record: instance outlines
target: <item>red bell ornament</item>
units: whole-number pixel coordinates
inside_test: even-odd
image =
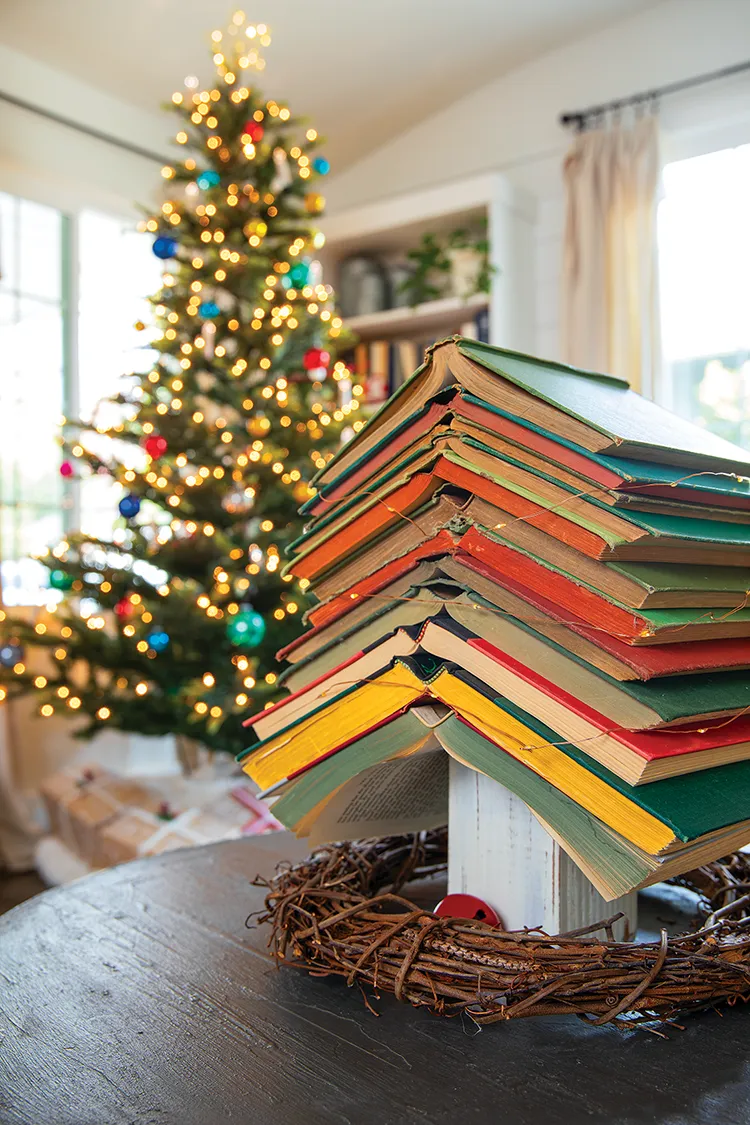
[[[250,138],[252,143],[256,144],[260,142],[264,135],[264,128],[262,124],[252,119],[245,122],[243,129],[243,134],[247,134]]]
[[[147,437],[142,444],[146,452],[152,459],[156,459],[162,456],[167,450],[168,444],[165,438],[160,435],[153,434]]]
[[[330,355],[327,351],[317,348],[311,348],[306,351],[303,357],[303,366],[308,371],[327,367],[330,361]]]

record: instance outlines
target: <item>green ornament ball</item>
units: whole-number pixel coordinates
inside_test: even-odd
[[[49,579],[49,584],[50,588],[62,591],[68,591],[72,588],[74,581],[74,577],[61,569],[56,569],[50,572]]]
[[[264,619],[257,611],[250,609],[240,611],[230,619],[226,627],[227,636],[232,644],[248,648],[254,648],[262,642],[266,632],[266,625]]]

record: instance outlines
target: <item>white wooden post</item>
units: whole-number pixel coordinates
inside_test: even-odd
[[[494,780],[452,760],[450,764],[449,845],[448,888],[450,893],[470,893],[482,899],[496,911],[507,929],[539,927],[552,934],[580,928],[622,912],[626,915],[615,927],[615,935],[623,941],[635,936],[637,896],[633,894],[607,903],[576,865],[548,834],[522,800]]]
[[[635,894],[607,903],[561,847],[551,838],[522,800],[498,783],[452,760],[450,768],[448,892],[469,893],[481,898],[497,911],[507,929],[537,926],[552,934],[584,927],[622,911],[626,917],[615,927],[616,936],[624,940],[635,937],[638,898]],[[489,236],[492,263],[496,267],[490,309],[490,343],[533,354],[534,294],[534,209],[528,198],[516,192],[504,178],[498,175],[489,208]]]

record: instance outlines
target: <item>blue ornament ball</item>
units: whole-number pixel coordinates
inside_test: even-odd
[[[262,616],[256,611],[252,609],[244,609],[230,619],[226,627],[227,636],[232,644],[248,648],[254,648],[262,642],[266,632],[266,625]]]
[[[328,160],[322,157],[316,157],[313,162],[313,167],[316,172],[321,175],[327,175],[330,170],[330,164]]]
[[[309,265],[305,262],[298,262],[293,265],[288,272],[287,276],[292,286],[299,289],[303,288],[308,283],[310,270]]]
[[[214,319],[220,315],[220,308],[214,301],[206,301],[199,304],[198,312],[200,317],[206,320]]]
[[[220,184],[221,177],[218,172],[211,170],[207,170],[200,173],[196,178],[197,186],[202,190],[207,190]]]
[[[170,642],[170,636],[162,629],[156,629],[147,634],[146,638],[151,648],[158,653],[165,651]]]
[[[140,499],[136,494],[129,493],[120,500],[118,507],[121,516],[127,519],[133,518],[139,513],[141,505]]]
[[[163,235],[156,238],[152,246],[152,250],[155,256],[162,260],[167,260],[173,258],[177,255],[179,244],[172,236]]]
[[[24,651],[20,645],[10,642],[3,645],[0,649],[0,665],[7,668],[11,668],[18,663],[23,661]]]

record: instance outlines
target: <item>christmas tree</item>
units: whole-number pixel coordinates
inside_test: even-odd
[[[161,171],[170,192],[159,213],[142,224],[164,266],[161,289],[153,298],[153,363],[145,376],[125,376],[120,390],[95,417],[110,419],[107,425],[66,424],[62,476],[106,473],[121,487],[113,492],[113,534],[108,541],[80,533],[70,534],[42,558],[59,601],[54,613],[33,623],[3,614],[0,660],[1,694],[35,693],[40,714],[86,717],[79,733],[86,738],[105,726],[152,735],[172,734],[235,753],[245,746],[241,719],[275,698],[278,690],[274,653],[300,632],[306,583],[280,577],[285,548],[302,530],[297,508],[311,494],[307,483],[357,422],[359,386],[352,387],[350,371],[332,355],[343,334],[330,286],[323,285],[313,252],[324,244],[316,223],[325,203],[314,184],[330,170],[326,159],[315,153],[321,139],[281,102],[265,99],[255,84],[270,37],[264,25],[252,26],[239,11],[227,31],[212,33],[215,87],[198,91],[196,79],[186,79],[186,92],[173,94],[171,108],[180,118],[180,160]]]

